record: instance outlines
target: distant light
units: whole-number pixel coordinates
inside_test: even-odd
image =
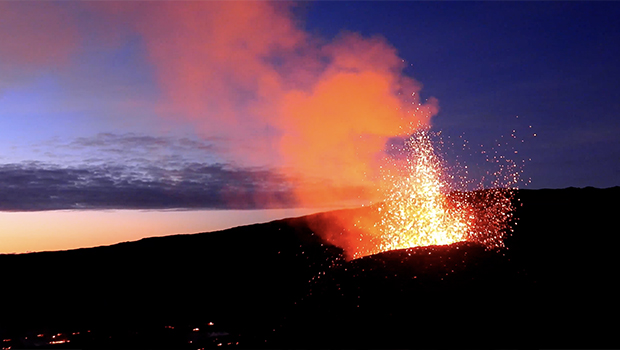
[[[50,341],[49,344],[59,344],[71,342],[68,340],[59,340],[57,341]]]

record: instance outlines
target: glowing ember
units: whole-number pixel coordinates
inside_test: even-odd
[[[381,235],[380,251],[407,248],[415,246],[442,245],[466,240],[468,225],[468,210],[452,206],[444,192],[450,188],[442,178],[441,163],[435,153],[427,130],[421,130],[411,137],[407,145],[411,152],[406,161],[406,167],[404,176],[390,177],[393,186],[390,190],[386,199],[378,209],[382,213],[381,221],[377,224]]]
[[[513,190],[509,188],[497,188],[484,190],[480,184],[478,191],[466,192],[456,186],[464,187],[467,181],[463,178],[460,183],[455,183],[455,177],[449,175],[440,156],[434,150],[430,130],[421,127],[406,143],[407,158],[404,164],[384,176],[389,185],[384,200],[377,208],[377,219],[372,228],[366,228],[367,235],[354,254],[353,259],[385,251],[420,246],[445,245],[463,241],[479,242],[490,248],[503,248],[503,239],[512,217],[512,204]],[[515,167],[505,167],[494,174],[496,178],[507,178],[502,173]],[[509,171],[511,179],[516,179],[518,172]],[[507,186],[515,184],[511,181]]]

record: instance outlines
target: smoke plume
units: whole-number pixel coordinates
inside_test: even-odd
[[[408,134],[411,121],[426,124],[437,109],[435,102],[421,105],[417,97],[421,86],[410,78],[403,75],[404,61],[398,57],[396,50],[380,37],[366,38],[354,33],[343,33],[330,42],[313,37],[303,30],[292,14],[291,5],[269,2],[186,2],[180,3],[160,3],[139,7],[135,28],[143,37],[165,99],[161,106],[163,115],[189,117],[203,135],[221,137],[227,140],[232,161],[248,165],[273,166],[284,169],[289,177],[305,184],[295,191],[303,205],[323,205],[349,199],[368,198],[376,189],[376,172],[388,137]]]
[[[355,33],[344,32],[330,40],[315,36],[304,30],[303,24],[294,14],[295,4],[261,1],[244,2],[234,1],[172,2],[95,2],[73,4],[38,3],[28,5],[32,19],[42,16],[34,30],[21,31],[33,37],[14,41],[8,33],[0,30],[1,46],[13,52],[14,56],[37,63],[44,61],[63,61],[79,40],[93,34],[77,32],[65,15],[88,13],[91,18],[108,24],[114,43],[123,38],[139,39],[154,74],[160,94],[157,110],[161,116],[185,124],[190,122],[201,136],[219,139],[226,157],[232,165],[278,169],[289,181],[301,206],[323,206],[370,200],[377,192],[378,181],[377,170],[382,161],[387,140],[391,137],[410,134],[412,122],[424,125],[437,110],[436,101],[421,103],[419,99],[420,84],[403,74],[405,63],[394,48],[381,37],[365,37]],[[96,29],[100,41],[102,37],[101,26],[79,20],[79,28]],[[13,27],[11,16],[2,14],[0,19]],[[35,42],[37,47],[22,47],[19,42]],[[34,26],[32,21],[14,25]],[[0,9],[15,7],[0,4]],[[48,54],[38,56],[37,49]]]

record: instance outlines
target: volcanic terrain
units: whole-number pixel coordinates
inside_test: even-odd
[[[342,249],[332,244],[334,228],[339,229],[337,217],[361,215],[372,209],[351,209],[246,226],[215,232],[151,238],[109,246],[63,251],[0,256],[2,279],[0,330],[1,348],[198,348],[224,346],[249,347],[391,348],[396,347],[597,347],[617,344],[613,319],[618,311],[616,279],[618,264],[615,251],[618,244],[616,217],[620,187],[606,189],[520,190],[516,192],[514,231],[506,240],[506,249],[490,250],[470,242],[389,251],[353,260],[346,259]],[[356,233],[343,231],[344,236]]]

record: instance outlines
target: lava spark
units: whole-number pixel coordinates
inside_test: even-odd
[[[404,162],[394,166],[384,175],[384,179],[388,184],[384,199],[377,207],[376,219],[372,228],[367,228],[370,244],[365,244],[353,254],[353,258],[374,254],[384,251],[431,245],[445,245],[463,241],[479,242],[489,248],[503,248],[503,240],[512,216],[512,199],[514,191],[510,188],[497,187],[490,189],[481,188],[471,192],[465,191],[465,187],[469,181],[461,177],[450,176],[445,163],[433,147],[432,134],[427,128],[421,128],[408,139],[405,145],[407,156]],[[494,175],[503,173],[501,168]]]

